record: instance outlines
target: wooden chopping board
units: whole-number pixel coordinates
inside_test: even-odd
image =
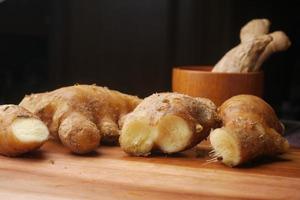
[[[138,157],[131,157],[122,152],[119,147],[107,147],[103,146],[95,153],[85,156],[77,156],[72,154],[65,148],[54,142],[48,142],[38,151],[19,158],[8,158],[0,155],[0,199],[31,199],[73,199],[128,199],[132,200],[139,199],[154,200],[165,199],[182,199],[186,200],[195,199],[293,199],[300,199],[300,149],[292,148],[290,152],[275,160],[262,160],[251,165],[240,168],[230,168],[218,163],[207,163],[209,147],[205,144],[198,150],[192,150],[171,156],[157,155],[148,158]]]

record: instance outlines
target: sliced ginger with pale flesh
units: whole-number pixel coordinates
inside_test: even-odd
[[[182,151],[192,147],[208,136],[210,129],[216,127],[218,123],[218,119],[216,113],[216,107],[209,99],[195,98],[185,95],[174,93],[158,93],[150,96],[144,99],[136,108],[132,113],[128,114],[125,118],[123,127],[121,131],[120,142],[121,148],[126,152],[132,155],[141,156],[147,156],[153,151],[159,151],[170,154]]]

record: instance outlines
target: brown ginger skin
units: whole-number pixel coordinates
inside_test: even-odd
[[[259,97],[252,95],[238,95],[229,99],[222,104],[218,109],[218,113],[221,119],[224,126],[234,123],[239,123],[242,119],[246,123],[248,118],[249,122],[248,124],[255,123],[259,123],[266,127],[272,128],[277,132],[283,136],[284,131],[284,127],[277,117],[275,112],[271,106]]]
[[[264,19],[254,19],[250,21],[243,26],[240,31],[240,37],[241,43],[251,40],[255,39],[258,36],[265,35],[269,33],[269,31],[271,23],[268,19]]]
[[[246,41],[252,40],[256,38],[264,35],[268,35],[272,37],[272,41],[267,45],[265,49],[259,57],[255,65],[252,69],[252,71],[259,71],[263,63],[273,54],[277,52],[286,51],[291,45],[291,41],[290,41],[288,36],[282,31],[276,31],[269,34],[270,22],[268,19],[254,19],[249,22],[241,28],[240,34],[240,38],[241,42],[242,43]]]
[[[237,95],[227,100],[218,108],[218,112],[223,124],[223,128],[216,129],[211,133],[210,138],[211,143],[214,149],[214,156],[227,165],[232,166],[240,165],[261,156],[274,156],[286,152],[289,146],[287,140],[282,135],[284,131],[284,127],[277,117],[272,107],[260,98],[252,95]]]
[[[267,46],[261,55],[260,55],[254,68],[253,71],[259,71],[263,63],[273,54],[278,52],[285,51],[291,46],[291,41],[290,41],[288,36],[282,31],[276,31],[269,34],[272,38],[272,40]]]
[[[246,41],[242,43],[235,47],[225,54],[222,58],[214,67],[212,71],[215,72],[242,73],[252,72],[255,66],[260,56],[268,45],[272,40],[272,37],[271,37],[267,35],[262,35],[264,36],[259,36],[251,40]]]
[[[182,151],[192,147],[207,137],[211,129],[217,126],[219,121],[216,112],[216,106],[210,100],[203,98],[194,98],[186,95],[175,93],[157,93],[146,98],[136,107],[134,111],[126,116],[125,119],[120,138],[120,144],[122,149],[129,154],[139,156],[147,156],[152,152],[158,150],[164,153],[173,153]]]
[[[16,156],[38,149],[48,138],[49,132],[47,128],[41,120],[36,116],[27,110],[19,106],[15,105],[1,105],[0,108],[0,154],[8,156]]]
[[[241,28],[240,33],[240,37],[241,43],[237,46],[232,49],[222,57],[222,58],[215,66],[212,71],[215,72],[231,72],[238,73],[251,72],[255,72],[260,71],[262,64],[274,53],[287,50],[290,46],[291,42],[286,34],[282,31],[276,31],[269,34],[269,30],[271,23],[268,19],[253,19]],[[272,39],[269,41],[265,40],[268,37]]]
[[[140,100],[138,97],[128,95],[103,87],[92,85],[77,85],[73,86],[65,87],[50,92],[28,95],[21,101],[20,105],[26,108],[37,115],[46,123],[49,128],[51,135],[57,138],[74,153],[81,154],[91,152],[97,148],[101,139],[110,143],[115,143],[119,137],[119,124],[122,120],[122,117],[135,108],[139,104]]]

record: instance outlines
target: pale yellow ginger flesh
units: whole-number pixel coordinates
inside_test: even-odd
[[[229,166],[235,166],[239,164],[241,160],[240,150],[239,143],[235,137],[230,131],[231,130],[227,130],[224,128],[218,128],[211,132],[210,137],[211,144],[214,150],[211,155],[217,160],[222,160],[223,163]]]
[[[129,154],[139,156],[146,156],[150,154],[154,151],[159,151],[170,154],[182,151],[192,147],[208,136],[210,129],[218,126],[218,118],[216,112],[216,107],[210,100],[203,98],[194,98],[186,95],[174,93],[157,93],[146,98],[137,106],[133,112],[125,116],[124,123],[119,141],[122,149]]]
[[[287,50],[290,47],[291,43],[287,35],[282,31],[276,31],[272,33],[269,33],[270,23],[269,19],[254,19],[249,22],[241,28],[240,37],[241,43],[232,49],[222,57],[222,58],[214,67],[212,71],[215,72],[232,72],[236,73],[255,72],[260,71],[262,64],[274,53]]]
[[[127,152],[134,152],[134,154],[138,156],[142,155],[144,156],[149,155],[151,151],[157,138],[158,131],[156,127],[152,127],[148,122],[147,120],[139,119],[141,120],[136,120],[125,124],[122,129],[122,133],[120,139],[121,146],[122,146],[127,149],[124,150]]]
[[[138,97],[124,94],[107,88],[94,85],[76,85],[74,86],[64,87],[53,91],[25,96],[19,105],[20,105],[39,116],[48,127],[52,136],[58,139],[74,153],[82,154],[90,152],[97,149],[101,140],[111,144],[117,143],[120,133],[120,129],[123,120],[123,116],[132,111],[141,101]]]
[[[225,164],[229,166],[236,166],[251,161],[256,158],[263,156],[275,156],[279,154],[287,152],[289,145],[287,140],[282,135],[284,131],[284,128],[282,124],[278,119],[272,108],[264,101],[258,97],[250,95],[237,95],[224,102],[218,109],[218,113],[223,123],[223,127],[213,130],[210,135],[210,141],[213,148],[212,155],[214,161],[220,160]]]
[[[193,138],[193,132],[190,128],[188,123],[182,118],[175,115],[167,115],[163,117],[162,118],[158,124],[157,129],[158,127],[159,136],[158,134],[159,139],[156,140],[156,144],[161,151],[170,153],[177,152],[184,150],[190,143],[190,142]]]
[[[43,142],[48,139],[49,134],[48,130],[46,126],[41,120],[33,118],[16,118],[11,125],[12,132],[16,138],[20,141],[25,142]]]
[[[17,156],[37,149],[48,139],[49,133],[47,126],[36,116],[31,113],[27,110],[19,106],[15,105],[1,105],[0,108],[0,154],[8,156]]]

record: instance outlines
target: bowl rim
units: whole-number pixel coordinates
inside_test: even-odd
[[[263,72],[262,70],[257,72],[238,73],[236,72],[211,72],[213,66],[207,65],[185,65],[181,66],[177,66],[173,67],[173,71],[178,71],[190,73],[199,73],[216,74],[222,74],[243,75],[252,75],[263,74]]]

